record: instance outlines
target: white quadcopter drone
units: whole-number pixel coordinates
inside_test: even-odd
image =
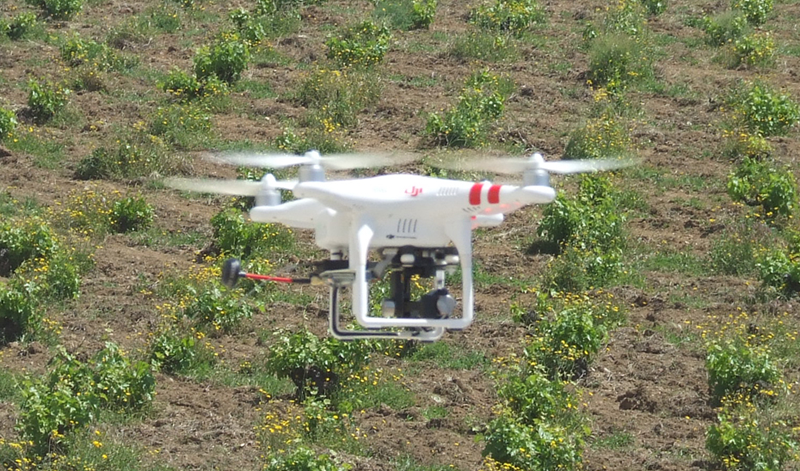
[[[505,158],[465,163],[458,168],[499,173],[522,174],[522,186],[453,180],[410,174],[395,174],[337,181],[325,179],[324,168],[340,170],[364,167],[380,167],[396,164],[390,156],[322,156],[315,150],[302,155],[229,155],[220,158],[227,163],[255,167],[280,168],[299,165],[299,180],[279,181],[271,174],[266,174],[261,181],[198,179],[169,179],[166,184],[180,190],[256,197],[256,205],[249,211],[252,221],[260,223],[281,223],[297,228],[315,230],[316,245],[330,253],[329,259],[315,263],[316,269],[307,280],[244,273],[236,260],[228,260],[223,268],[223,282],[232,287],[240,277],[285,282],[323,282],[330,286],[329,327],[333,337],[346,340],[369,338],[415,339],[425,341],[436,341],[448,330],[463,330],[474,321],[474,304],[472,261],[472,229],[484,226],[498,226],[504,219],[504,215],[530,204],[544,204],[555,200],[556,192],[550,185],[549,173],[564,174],[616,169],[632,164],[625,160],[567,160],[546,162],[538,152],[527,159]],[[388,274],[390,278],[389,298],[382,300],[380,316],[370,313],[369,283]],[[352,296],[352,314],[363,330],[343,328],[340,324],[340,290],[349,288]],[[462,293],[460,316],[455,316],[457,301],[445,287],[446,275],[461,265]],[[411,299],[412,284],[416,278],[433,278],[432,290],[417,299]],[[292,191],[296,199],[282,203],[280,190]],[[370,261],[370,250],[378,254],[378,262]]]

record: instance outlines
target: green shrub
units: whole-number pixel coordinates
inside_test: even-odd
[[[571,197],[560,192],[553,204],[546,206],[537,231],[538,236],[551,244],[561,248],[569,245],[584,248],[598,247],[609,250],[622,247],[624,241],[623,230],[625,215],[617,205],[618,192],[609,177],[604,175],[585,175],[581,177],[579,189],[576,195]]]
[[[213,126],[210,113],[205,107],[195,104],[175,104],[165,107],[158,107],[151,119],[148,129],[149,133],[160,138],[180,149],[195,149],[203,146],[208,139]]]
[[[423,29],[427,29],[432,23],[434,19],[437,5],[437,0],[404,0],[400,1],[382,0],[376,0],[373,16],[380,21],[387,21],[393,28],[402,30]]]
[[[449,54],[460,60],[466,60],[475,59],[493,62],[516,61],[519,57],[519,50],[513,39],[503,33],[499,33],[480,31],[475,32],[470,32],[464,35],[458,35],[450,47]]]
[[[318,69],[310,74],[302,83],[297,93],[297,101],[308,109],[314,118],[327,127],[339,128],[337,127],[352,128],[358,124],[357,115],[361,110],[374,103],[379,99],[381,90],[381,83],[372,75],[346,70],[342,71],[325,69]]]
[[[92,387],[97,397],[100,406],[111,410],[126,411],[139,411],[149,406],[155,396],[155,380],[149,364],[141,361],[132,362],[115,343],[107,342],[104,349],[98,352],[89,363],[92,370]]]
[[[798,204],[797,184],[791,168],[777,169],[769,161],[759,161],[745,156],[735,171],[729,175],[727,186],[729,194],[734,201],[741,201],[749,205],[762,207],[766,219],[773,220],[779,216],[789,217],[793,214]]]
[[[620,92],[625,90],[630,83],[639,79],[646,71],[647,62],[643,59],[639,42],[627,34],[623,33],[609,33],[597,37],[591,44],[589,52],[589,66],[588,75],[591,85],[597,87],[605,87],[611,92]]]
[[[146,229],[152,224],[154,216],[154,209],[142,196],[137,197],[129,197],[118,200],[114,202],[111,208],[110,223],[111,228],[116,232],[122,233]]]
[[[80,12],[83,6],[83,0],[26,0],[30,3],[43,9],[46,16],[54,20],[69,20]]]
[[[567,471],[581,469],[584,434],[577,433],[562,426],[542,421],[532,426],[523,424],[510,413],[504,413],[489,423],[484,434],[485,446],[482,454],[500,462],[515,466],[519,469],[534,470],[549,470],[558,469]]]
[[[706,35],[706,42],[710,45],[715,46],[719,46],[730,43],[743,36],[747,30],[747,19],[738,11],[728,11],[713,17],[704,17],[701,21],[700,25]]]
[[[769,32],[749,34],[735,40],[732,46],[732,51],[733,57],[728,66],[734,68],[741,65],[752,66],[760,66],[764,67],[774,65],[775,61],[775,44],[773,39]]]
[[[166,80],[160,85],[161,89],[175,97],[178,101],[185,102],[226,94],[230,90],[227,83],[218,79],[216,75],[211,75],[202,81],[197,79],[195,76],[191,76],[180,70],[173,70],[168,76]]]
[[[589,365],[596,355],[607,338],[607,327],[601,322],[597,322],[591,310],[577,307],[566,308],[545,319],[541,320],[536,326],[534,336],[530,344],[526,347],[526,355],[542,365],[555,379],[573,379],[583,377],[588,371]]]
[[[327,397],[337,390],[341,381],[368,363],[372,349],[368,342],[344,342],[331,337],[320,338],[305,328],[296,332],[279,331],[275,333],[276,342],[269,347],[267,370],[280,378],[290,378],[297,388],[297,395],[302,398],[308,393]]]
[[[615,6],[609,8],[604,19],[604,33],[613,35],[620,34],[633,37],[640,35],[645,30],[645,17],[643,9],[643,0],[619,0]]]
[[[620,158],[628,153],[631,145],[631,140],[627,126],[623,121],[609,113],[605,113],[598,117],[589,119],[582,127],[572,131],[564,151],[564,158],[571,159],[599,159]]]
[[[238,33],[222,33],[212,44],[199,49],[194,58],[194,71],[198,80],[206,81],[214,74],[218,79],[231,84],[239,80],[243,71],[247,68],[251,56],[248,42],[239,37]]]
[[[20,414],[17,427],[22,437],[31,441],[34,452],[40,456],[50,451],[59,449],[64,442],[67,434],[74,430],[84,429],[96,417],[99,405],[98,398],[92,385],[92,372],[88,366],[66,351],[63,347],[59,347],[58,353],[50,362],[47,375],[43,378],[37,379],[28,378],[22,381],[23,400],[20,406]]]
[[[748,223],[738,225],[726,230],[712,242],[710,257],[711,266],[715,273],[724,275],[743,276],[755,274],[756,270],[756,255],[759,242],[755,224]]]
[[[241,211],[234,208],[230,208],[220,212],[211,219],[211,224],[213,228],[214,246],[227,257],[231,256],[243,259],[248,259],[254,256],[277,252],[285,252],[291,249],[294,243],[294,238],[290,229],[280,224],[262,224],[246,221]]]
[[[275,147],[289,153],[298,154],[303,154],[308,151],[313,150],[317,150],[321,155],[345,152],[350,148],[350,144],[339,128],[327,126],[321,122],[322,127],[314,126],[308,129],[300,131],[296,131],[290,128],[286,128],[275,138],[274,143]]]
[[[668,0],[641,0],[641,2],[648,14],[652,16],[656,16],[661,14],[665,12],[668,6]]]
[[[0,345],[17,340],[26,334],[38,331],[41,323],[41,313],[35,295],[33,286],[26,286],[21,289],[15,286],[8,286],[0,283]]]
[[[177,374],[199,371],[208,370],[217,362],[217,355],[207,343],[201,341],[205,335],[199,332],[184,334],[177,333],[174,329],[170,328],[157,333],[150,341],[148,348],[148,356],[153,367],[166,373]]]
[[[20,292],[30,289],[37,299],[57,300],[73,299],[78,297],[80,293],[82,267],[73,258],[73,252],[60,250],[47,258],[43,257],[25,260],[17,270],[10,282],[10,286],[16,286]]]
[[[38,25],[36,15],[31,12],[26,13],[21,13],[14,17],[8,22],[6,31],[5,32],[8,37],[13,40],[19,40],[31,35],[36,29]]]
[[[337,37],[331,37],[325,43],[328,49],[327,57],[343,67],[360,66],[368,67],[382,62],[385,55],[388,50],[391,33],[387,26],[374,24],[370,19],[347,28]]]
[[[313,450],[304,446],[300,446],[288,452],[273,454],[269,457],[263,471],[329,471],[348,470],[353,468],[349,464],[343,463],[339,463],[325,454],[318,454]]]
[[[24,261],[39,258],[49,259],[59,249],[59,243],[56,234],[46,222],[37,217],[33,217],[20,220],[6,219],[0,222],[0,276],[7,276],[14,272]]]
[[[0,107],[0,142],[1,142],[12,137],[13,133],[16,129],[18,122],[15,111],[10,110]]]
[[[461,147],[470,147],[484,144],[489,125],[500,117],[504,109],[508,86],[499,77],[486,71],[482,71],[474,74],[468,79],[459,97],[458,104],[442,115],[432,113],[428,118],[425,132],[432,140],[434,144],[439,145]]]
[[[115,179],[145,177],[161,174],[167,174],[174,171],[174,161],[168,157],[166,147],[163,141],[151,135],[138,134],[130,137],[123,137],[118,140],[118,145],[115,150],[104,147],[95,148],[90,155],[85,157],[78,163],[75,173],[76,178],[85,180],[92,179]],[[157,129],[169,134],[174,128],[170,126],[170,121],[165,118],[166,124],[162,121]]]
[[[113,50],[108,45],[89,39],[84,39],[76,35],[61,44],[60,49],[60,53],[63,60],[73,67],[87,66],[92,70],[98,71],[117,70],[119,71],[131,69],[138,64],[138,59],[134,57],[129,57],[121,55]]]
[[[508,32],[515,35],[519,35],[538,24],[543,24],[546,20],[545,13],[536,0],[495,0],[493,4],[484,4],[474,8],[470,12],[470,22],[484,29]]]
[[[428,29],[434,20],[437,6],[437,0],[412,0],[412,9],[411,20],[413,29]]]
[[[790,424],[783,420],[774,418],[758,410],[748,398],[735,396],[724,400],[722,410],[717,415],[718,423],[709,427],[706,434],[705,446],[721,469],[727,471],[746,470],[781,471],[789,462],[797,460],[798,443],[796,441]]]
[[[759,278],[765,286],[772,288],[782,295],[788,297],[792,296],[800,291],[800,246],[796,239],[785,249],[779,248],[768,250],[757,257],[756,266],[759,273]]]
[[[763,137],[786,135],[792,127],[800,120],[800,107],[790,96],[778,92],[767,84],[760,82],[752,82],[745,85],[732,93],[729,99],[734,115],[733,117],[735,122],[749,131]]]
[[[751,346],[746,340],[738,338],[731,340],[723,340],[711,342],[707,347],[706,362],[706,368],[708,372],[708,383],[712,393],[712,397],[717,401],[721,401],[723,397],[735,393],[741,393],[753,396],[757,394],[759,389],[767,389],[776,384],[781,377],[780,373],[766,346]]]
[[[44,123],[51,119],[66,106],[71,90],[58,85],[48,82],[41,83],[33,79],[28,82],[28,104],[33,119],[38,123]]]
[[[221,331],[225,333],[230,333],[241,324],[242,320],[248,319],[252,316],[253,308],[241,299],[241,293],[233,290],[224,289],[217,280],[198,286],[189,286],[188,291],[188,296],[182,311],[183,315],[192,320],[200,326],[210,328],[214,331]]]
[[[772,11],[773,7],[773,0],[733,0],[731,5],[734,10],[741,10],[750,25],[757,26],[763,25],[766,21],[768,16]]]

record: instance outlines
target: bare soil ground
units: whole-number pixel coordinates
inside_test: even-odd
[[[691,331],[714,314],[726,315],[749,302],[757,281],[712,275],[694,276],[675,271],[643,270],[643,287],[619,286],[610,290],[629,307],[627,324],[612,332],[605,350],[577,386],[593,432],[584,454],[586,470],[709,470],[704,430],[716,420],[709,398],[702,346]],[[59,340],[69,351],[93,354],[109,339],[140,353],[160,317],[154,306],[161,301],[140,291],[159,283],[161,273],[178,273],[197,265],[196,254],[211,237],[210,219],[222,207],[221,199],[187,199],[174,192],[132,182],[84,182],[72,178],[77,161],[114,138],[113,129],[134,126],[167,100],[147,74],[108,74],[106,92],[79,92],[70,101],[81,122],[53,127],[22,123],[21,131],[65,144],[63,159],[48,167],[26,153],[8,152],[0,155],[0,188],[18,200],[33,199],[41,206],[53,206],[71,191],[95,184],[101,188],[142,191],[157,210],[156,226],[166,234],[199,233],[206,239],[182,245],[157,244],[149,247],[131,235],[113,235],[98,243],[95,268],[84,278],[80,299],[65,306],[52,306],[46,314],[63,326]],[[647,22],[657,47],[656,78],[669,93],[634,89],[627,95],[636,110],[633,134],[642,167],[652,171],[653,178],[618,178],[619,185],[637,191],[646,202],[648,213],[631,216],[627,225],[631,247],[639,247],[636,257],[667,248],[706,259],[712,242],[744,209],[731,203],[723,184],[733,165],[721,157],[720,106],[725,93],[740,80],[762,78],[800,98],[800,57],[782,52],[775,68],[727,70],[713,60],[716,51],[702,44],[702,30],[686,25],[688,19],[728,8],[725,2],[672,0],[666,13]],[[464,471],[480,467],[482,444],[475,435],[491,417],[497,389],[486,369],[444,370],[435,364],[378,358],[373,365],[386,371],[406,370],[402,380],[415,396],[415,405],[402,410],[381,407],[356,416],[369,457],[346,457],[360,470],[390,470],[405,455],[422,465],[452,465]],[[258,469],[265,461],[253,435],[266,407],[256,386],[228,387],[212,379],[198,380],[159,374],[153,411],[140,420],[103,426],[110,439],[141,448],[143,460],[183,469]],[[551,22],[541,30],[540,45],[523,44],[520,61],[488,65],[518,84],[495,136],[555,158],[563,151],[568,132],[585,119],[594,99],[584,80],[588,62],[580,38],[586,21],[599,21],[610,3],[555,1],[543,2]],[[439,152],[422,147],[426,114],[453,104],[464,78],[484,64],[459,61],[444,53],[455,36],[473,28],[464,20],[473,2],[441,0],[431,31],[397,32],[381,73],[384,88],[380,101],[360,115],[360,124],[349,137],[358,149],[403,149],[429,155]],[[368,2],[331,1],[304,9],[302,30],[272,44],[289,61],[248,68],[245,79],[269,84],[276,97],[251,98],[248,91],[235,94],[233,108],[214,116],[214,132],[227,139],[266,143],[279,134],[286,119],[300,117],[305,110],[287,98],[315,62],[325,58],[324,36],[372,8]],[[465,331],[446,335],[445,342],[496,358],[520,350],[526,330],[510,321],[509,304],[531,302],[534,295],[500,282],[478,286],[476,323]],[[503,225],[475,236],[476,263],[494,279],[535,278],[550,257],[527,253],[541,208],[527,208],[512,215]],[[48,41],[0,42],[0,105],[23,111],[26,101],[25,84],[31,76],[61,80],[68,76],[56,45]],[[195,49],[226,20],[225,12],[246,2],[200,2],[210,16],[185,21],[188,27],[174,34],[161,34],[124,52],[139,55],[142,67],[163,74],[176,67],[189,70]],[[303,287],[316,299],[314,307],[278,304],[248,322],[241,333],[216,338],[226,365],[263,361],[265,348],[255,337],[262,330],[305,325],[322,335],[327,321],[313,312],[325,303],[325,292]],[[103,38],[109,29],[159,3],[148,0],[95,0],[73,21],[48,25],[48,34]],[[0,367],[15,372],[43,372],[54,350],[41,342],[11,344],[0,347]],[[777,2],[766,27],[784,48],[798,50],[800,2]],[[795,168],[800,145],[796,131],[775,141],[776,155]],[[213,167],[189,152],[190,173],[200,176],[233,176],[231,169]],[[16,406],[0,401],[0,436],[13,441]],[[0,14],[7,16],[31,9],[14,1],[0,0]],[[443,419],[426,419],[422,411],[437,404],[449,411]],[[603,439],[624,433],[633,439],[619,446],[603,445]],[[422,170],[420,164],[402,170]]]

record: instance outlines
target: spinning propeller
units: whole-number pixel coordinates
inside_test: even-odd
[[[312,150],[303,155],[248,153],[229,153],[213,157],[212,160],[232,165],[278,169],[293,166],[301,166],[299,170],[299,181],[325,181],[324,169],[343,170],[359,168],[380,167],[400,164],[407,160],[407,155],[396,153],[336,154],[321,156],[319,152]],[[166,185],[178,190],[239,196],[256,196],[256,206],[273,206],[281,203],[280,190],[293,190],[297,184],[298,180],[282,181],[278,180],[271,174],[266,174],[261,181],[239,180],[225,180],[190,178],[170,178],[164,181]]]
[[[490,172],[502,174],[523,174],[523,185],[540,185],[549,186],[549,173],[568,174],[614,170],[630,166],[636,162],[631,159],[592,159],[545,161],[541,153],[535,153],[528,158],[506,157],[468,161],[459,161],[444,165],[449,168],[460,170]]]

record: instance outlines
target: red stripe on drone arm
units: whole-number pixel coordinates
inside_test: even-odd
[[[489,190],[488,195],[488,203],[493,204],[498,204],[500,201],[500,195],[501,185],[492,185]]]
[[[481,193],[483,185],[482,183],[475,183],[470,190],[469,197],[469,201],[470,205],[474,205],[475,206],[480,205],[481,201]]]

